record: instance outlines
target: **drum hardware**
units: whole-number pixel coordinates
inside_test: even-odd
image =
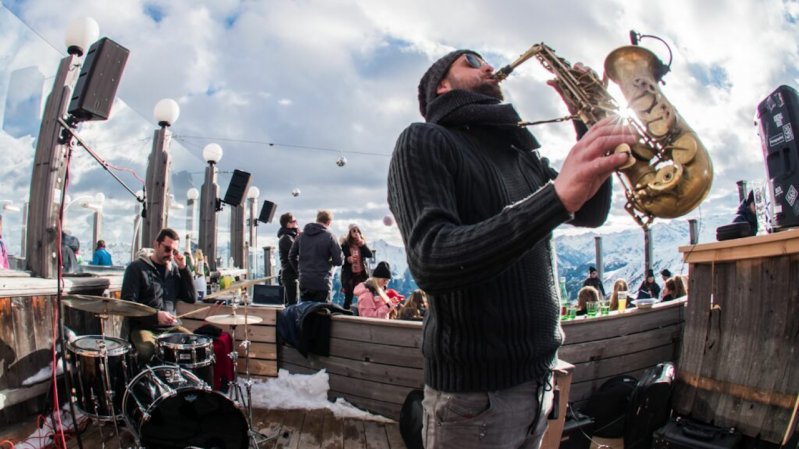
[[[249,437],[253,446],[257,449],[260,444],[276,437],[270,437],[259,432],[253,427],[252,396],[251,392],[253,383],[249,371],[249,354],[250,342],[248,338],[248,325],[260,323],[264,320],[258,316],[247,314],[247,301],[243,302],[244,313],[241,315],[237,314],[238,302],[234,299],[231,306],[232,314],[208,316],[204,320],[216,324],[230,325],[231,335],[234,345],[229,356],[233,363],[233,377],[229,383],[228,394],[230,398],[235,403],[246,408],[246,417]],[[244,338],[239,346],[245,349],[245,379],[244,384],[246,392],[245,396],[238,378],[238,352],[236,348],[236,326],[244,324]]]

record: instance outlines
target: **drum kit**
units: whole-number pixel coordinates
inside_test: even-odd
[[[244,348],[246,397],[238,378],[237,367],[238,352],[234,347],[229,356],[233,362],[233,377],[230,381],[227,394],[213,390],[215,356],[212,337],[182,333],[162,333],[157,338],[156,358],[153,366],[137,367],[134,345],[122,339],[106,336],[104,329],[101,335],[81,336],[67,343],[67,367],[74,403],[86,415],[96,420],[113,424],[116,435],[120,437],[118,423],[123,422],[139,448],[200,448],[243,449],[257,446],[268,439],[253,428],[251,390],[252,384],[249,371],[249,341],[245,339],[240,345]],[[96,314],[103,320],[110,316],[141,317],[156,314],[156,309],[130,301],[87,295],[67,295],[61,302],[69,307]],[[213,324],[230,326],[234,344],[236,326],[260,323],[261,317],[247,314],[246,301],[243,315],[236,312],[238,307],[234,301],[231,314],[207,316],[204,321]]]

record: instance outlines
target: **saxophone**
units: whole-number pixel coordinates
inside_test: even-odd
[[[632,112],[626,119],[640,139],[633,146],[621,145],[613,151],[630,153],[628,162],[616,170],[625,191],[626,202],[625,208],[639,225],[647,229],[655,218],[676,218],[687,214],[699,205],[709,192],[713,178],[712,162],[707,151],[696,134],[684,121],[658,88],[658,82],[666,71],[665,66],[652,52],[642,47],[632,45],[618,48],[608,55],[604,64],[605,76],[617,84],[628,103],[628,109]],[[607,116],[620,116],[623,111],[606,89],[607,84],[589,70],[577,70],[542,42],[532,46],[516,60],[496,72],[495,79],[503,81],[517,66],[534,57],[549,71],[556,76],[555,83],[572,115],[551,121],[579,119],[589,127]],[[521,122],[521,127],[536,123]]]

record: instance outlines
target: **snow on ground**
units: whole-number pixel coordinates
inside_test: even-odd
[[[329,376],[325,369],[311,375],[292,374],[281,368],[278,373],[278,377],[265,380],[254,380],[252,387],[252,399],[254,408],[276,409],[330,409],[338,418],[351,418],[384,422],[394,422],[382,416],[373,414],[359,409],[342,398],[338,398],[335,402],[330,402],[327,398],[329,387]]]

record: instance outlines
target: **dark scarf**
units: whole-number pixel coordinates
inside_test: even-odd
[[[533,135],[525,128],[519,127],[520,117],[511,104],[503,104],[496,98],[482,94],[464,90],[457,89],[448,92],[435,98],[428,106],[427,122],[449,127],[470,126],[482,126],[494,128],[503,128],[511,134],[519,147],[529,149],[538,149],[540,145]]]
[[[284,235],[288,235],[292,237],[292,238],[296,238],[297,234],[298,234],[298,230],[294,228],[289,228],[281,227],[278,232],[277,234],[278,238],[282,237]]]

